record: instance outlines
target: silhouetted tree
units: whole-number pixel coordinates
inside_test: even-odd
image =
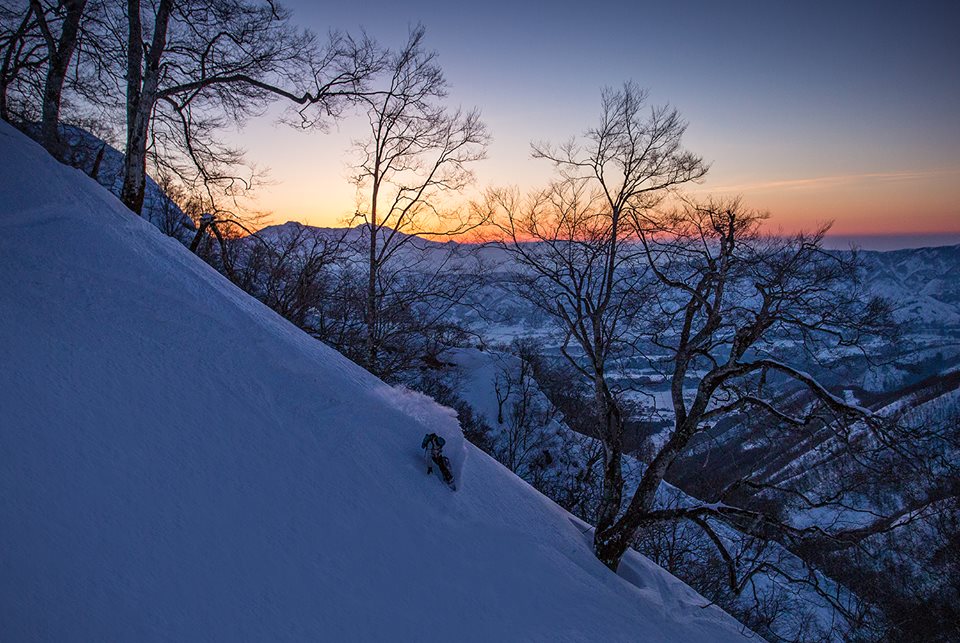
[[[43,81],[43,69],[47,61],[47,46],[40,33],[39,24],[34,13],[35,7],[32,3],[21,0],[0,0],[0,50],[2,57],[0,64],[0,118],[12,122],[16,117],[23,121],[32,116],[27,114],[30,104],[30,100],[24,100],[23,95],[35,94],[38,98],[42,93]],[[35,100],[35,114],[39,114],[39,100]],[[11,112],[11,93],[15,106]]]
[[[484,208],[494,219],[503,236],[501,244],[521,266],[511,285],[518,293],[551,317],[564,334],[562,353],[592,387],[598,423],[593,433],[604,445],[604,480],[595,539],[597,556],[614,570],[623,552],[611,541],[623,503],[624,416],[622,400],[609,378],[614,358],[637,338],[639,315],[645,310],[648,279],[636,245],[630,243],[630,216],[656,206],[671,190],[702,177],[708,169],[701,159],[682,148],[681,139],[686,127],[675,108],[657,107],[646,110],[646,92],[628,83],[622,89],[603,91],[600,125],[588,131],[582,142],[573,140],[557,148],[544,144],[534,145],[534,156],[553,162],[561,177],[551,186],[523,201],[515,191],[491,191]]]
[[[659,285],[651,305],[657,312],[651,324],[651,341],[658,349],[666,351],[673,421],[672,429],[647,466],[636,491],[619,520],[609,528],[605,542],[608,561],[617,560],[641,524],[661,517],[655,506],[656,494],[670,466],[694,438],[721,418],[742,413],[767,417],[770,425],[810,431],[824,429],[849,445],[866,442],[857,434],[866,432],[884,449],[902,450],[908,434],[868,410],[831,392],[818,379],[796,365],[797,353],[823,360],[831,352],[866,350],[865,341],[892,333],[888,304],[859,290],[859,266],[856,254],[827,253],[821,246],[827,228],[787,237],[764,236],[758,228],[765,215],[745,210],[737,200],[690,205],[661,217],[638,212],[632,215],[651,272]],[[742,480],[719,493],[720,504],[667,511],[668,516],[721,517],[751,534],[772,537],[775,532],[789,540],[818,535],[841,541],[864,537],[854,530],[820,534],[794,529],[771,514],[726,504],[737,485],[748,483]],[[810,395],[811,404],[797,409],[781,393],[792,383]],[[710,526],[702,520],[697,523],[707,531]],[[776,377],[780,386],[769,384]]]
[[[475,223],[465,220],[452,221],[452,217],[442,211],[442,196],[457,193],[473,179],[469,164],[484,157],[489,135],[477,112],[450,111],[441,103],[447,94],[447,83],[433,53],[424,49],[425,29],[420,25],[411,32],[405,47],[387,56],[385,87],[366,98],[370,137],[357,146],[361,156],[355,180],[362,201],[354,218],[363,224],[367,277],[365,322],[366,328],[366,350],[363,362],[369,370],[382,375],[387,371],[381,362],[391,325],[385,315],[388,308],[434,297],[434,305],[455,300],[443,292],[441,276],[450,260],[457,260],[433,248],[428,257],[412,258],[423,245],[416,234],[455,235],[469,230]],[[413,283],[414,265],[433,277]],[[404,271],[388,269],[393,262],[404,264]]]
[[[4,0],[0,5],[0,116],[6,120],[17,120],[18,125],[25,126],[39,119],[38,139],[55,156],[62,157],[59,125],[64,93],[68,85],[74,92],[89,93],[93,84],[103,87],[95,81],[93,69],[87,69],[86,61],[99,59],[103,54],[100,42],[90,27],[102,18],[107,6],[102,0],[23,0],[19,2]],[[10,92],[15,94],[15,114],[10,111]],[[85,49],[84,64],[78,63],[81,51]]]
[[[273,2],[253,0],[160,0],[146,8],[137,0],[127,0],[125,24],[114,23],[114,32],[125,45],[123,70],[126,81],[126,144],[121,200],[139,214],[143,203],[148,149],[153,148],[158,163],[185,176],[192,167],[188,180],[205,187],[216,184],[229,193],[248,186],[247,182],[230,171],[241,153],[219,145],[211,134],[228,122],[235,123],[248,115],[258,113],[271,100],[281,98],[299,106],[305,125],[314,121],[310,113],[337,115],[343,104],[364,91],[365,83],[377,69],[376,47],[366,37],[358,41],[335,33],[321,46],[313,35],[291,26],[288,12]],[[188,165],[176,162],[181,157]]]
[[[342,243],[342,233],[291,223],[282,226],[272,227],[242,239],[241,256],[233,277],[235,283],[300,328],[315,334],[317,330],[316,318],[324,308],[332,306],[337,285],[337,273],[343,261],[344,247]]]

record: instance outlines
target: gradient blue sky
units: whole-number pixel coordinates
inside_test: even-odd
[[[772,226],[790,230],[833,219],[835,233],[861,239],[867,248],[960,241],[960,0],[937,2],[604,2],[506,3],[369,2],[324,4],[300,0],[287,2],[297,22],[321,32],[331,28],[355,31],[361,27],[384,44],[399,45],[405,40],[409,26],[421,21],[452,86],[450,103],[480,107],[495,139],[487,159],[477,166],[478,186],[512,184],[534,188],[550,175],[550,167],[529,157],[530,140],[564,140],[597,122],[600,89],[632,79],[650,90],[652,102],[674,104],[689,122],[686,144],[713,164],[707,183],[695,189],[703,193],[742,194],[748,205],[772,211]],[[267,116],[252,123],[237,138],[257,164],[271,168],[273,184],[261,191],[258,206],[273,211],[276,222],[292,219],[319,225],[337,225],[353,208],[354,192],[347,179],[350,139],[363,136],[363,121],[354,117],[338,123],[327,133],[305,133],[278,126]],[[868,239],[875,235],[896,235],[905,239]]]

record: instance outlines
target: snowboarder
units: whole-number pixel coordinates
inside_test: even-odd
[[[442,476],[445,483],[452,488],[455,488],[454,483],[453,476],[450,470],[449,459],[443,455],[442,451],[445,441],[442,437],[434,433],[427,433],[422,442],[421,447],[426,452],[429,448],[429,455],[431,460],[438,468]],[[428,464],[427,473],[431,474],[433,470],[432,465]]]

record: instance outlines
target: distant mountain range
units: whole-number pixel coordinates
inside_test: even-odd
[[[902,322],[916,324],[915,330],[949,331],[955,337],[960,331],[960,245],[881,252],[862,252],[867,268],[865,276],[867,286],[872,292],[887,297],[894,303],[898,320]]]
[[[955,245],[884,251],[859,251],[865,263],[864,281],[868,292],[888,298],[894,303],[897,321],[912,325],[911,332],[928,331],[960,338],[960,244]],[[418,251],[448,252],[455,245],[463,255],[473,251],[489,271],[511,271],[508,258],[497,247],[434,241],[417,237],[415,244]],[[264,240],[276,242],[284,233],[302,229],[333,239],[342,239],[347,242],[362,241],[363,226],[348,228],[315,227],[292,221],[283,224],[266,227],[257,233]],[[503,302],[513,308],[516,302]]]

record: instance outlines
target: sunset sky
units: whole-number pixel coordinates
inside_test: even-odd
[[[673,104],[689,123],[685,144],[712,164],[707,182],[694,189],[703,194],[742,194],[748,206],[772,211],[771,226],[791,230],[833,219],[835,234],[873,248],[960,242],[960,1],[935,2],[578,2],[528,3],[494,1],[473,5],[451,2],[364,2],[318,3],[308,0],[287,1],[296,21],[319,32],[334,28],[355,32],[362,28],[385,45],[402,45],[411,24],[424,23],[429,47],[436,49],[451,86],[450,105],[479,106],[494,138],[486,160],[476,166],[477,190],[490,185],[539,186],[552,173],[548,164],[529,158],[532,140],[563,141],[597,123],[601,88],[633,80],[650,90],[651,102]],[[352,210],[356,195],[348,180],[351,139],[364,136],[364,121],[355,115],[333,125],[329,132],[302,132],[274,123],[269,115],[253,122],[236,137],[257,165],[270,168],[272,184],[259,192],[258,207],[272,211],[274,221],[297,220],[316,225],[339,225]]]

